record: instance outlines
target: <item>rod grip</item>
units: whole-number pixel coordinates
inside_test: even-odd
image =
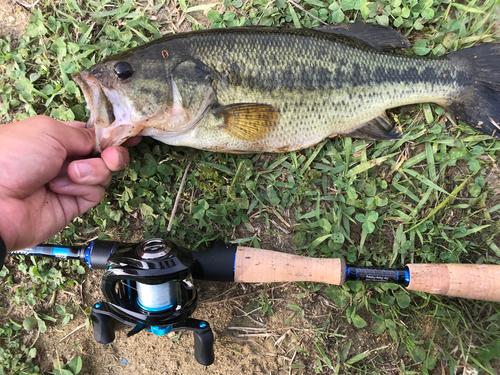
[[[274,282],[297,281],[306,281],[326,283],[337,285],[341,285],[345,282],[346,276],[346,270],[345,261],[340,259],[313,258],[274,251],[238,246],[236,253],[235,260],[234,281],[239,282]]]
[[[457,297],[474,299],[492,301],[500,301],[500,266],[496,265],[462,264],[409,264],[408,267],[410,271],[410,282],[407,289],[411,290]]]
[[[120,244],[119,242],[113,241],[96,240],[92,243],[92,247],[90,252],[90,256],[88,260],[88,264],[90,268],[95,269],[106,269],[106,264],[108,260],[111,255],[117,248]]]

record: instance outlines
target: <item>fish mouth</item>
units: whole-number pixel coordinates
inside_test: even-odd
[[[182,99],[174,81],[171,82],[172,92],[172,103],[166,104],[155,113],[138,115],[130,98],[121,94],[117,89],[109,88],[98,79],[91,76],[85,71],[80,73],[73,73],[72,78],[80,87],[86,100],[90,115],[86,127],[95,129],[96,146],[95,151],[100,154],[107,147],[120,145],[130,138],[139,135],[166,138],[176,137],[188,133],[198,126],[215,99],[215,92],[211,89],[207,91],[203,102],[197,112],[193,114],[182,105]]]
[[[95,151],[100,154],[107,147],[120,145],[130,138],[136,135],[142,131],[143,127],[136,124],[130,119],[129,115],[132,109],[126,98],[118,94],[117,90],[108,88],[103,85],[96,79],[90,76],[87,71],[79,73],[73,73],[72,78],[80,87],[87,103],[87,107],[90,112],[90,116],[85,127],[95,129],[96,146]]]

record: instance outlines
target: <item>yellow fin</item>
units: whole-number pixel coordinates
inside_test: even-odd
[[[213,109],[214,116],[225,118],[221,128],[231,135],[237,138],[248,141],[257,141],[265,138],[274,127],[278,124],[280,116],[279,110],[275,107],[271,105],[255,103],[237,103]]]

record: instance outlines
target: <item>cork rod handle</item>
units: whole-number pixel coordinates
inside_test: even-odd
[[[500,301],[500,266],[494,265],[462,264],[409,264],[408,267],[410,271],[410,282],[407,289],[411,290],[457,297],[491,301]]]
[[[319,282],[337,285],[341,285],[345,282],[346,274],[345,260],[338,259],[312,258],[274,251],[245,247],[238,246],[235,257],[234,278],[235,282],[273,282],[296,281],[306,281]]]
[[[338,259],[312,258],[274,251],[245,247],[237,247],[234,262],[234,282],[268,282],[307,281],[341,285],[346,281],[346,265],[344,260]],[[407,289],[411,290],[456,297],[500,302],[500,266],[496,265],[461,264],[409,264],[409,282]],[[351,271],[350,279],[378,281],[384,281],[379,278],[381,269],[373,269],[375,277],[358,276],[358,271],[354,276]],[[362,270],[366,273],[366,269]]]

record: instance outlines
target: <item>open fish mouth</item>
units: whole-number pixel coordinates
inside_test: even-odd
[[[96,144],[96,152],[100,153],[107,147],[120,145],[128,139],[136,135],[142,131],[143,127],[136,124],[130,119],[129,115],[132,109],[126,99],[118,94],[117,90],[111,89],[104,86],[96,79],[90,76],[88,72],[85,71],[80,73],[73,73],[72,78],[81,88],[90,112],[90,116],[86,125],[87,128],[95,128]]]
[[[183,107],[181,96],[174,80],[171,81],[172,103],[163,105],[154,113],[141,113],[135,108],[132,99],[122,93],[123,88],[109,88],[98,79],[90,75],[88,71],[74,73],[72,77],[82,90],[87,103],[90,114],[86,127],[95,129],[96,143],[96,152],[100,153],[107,147],[120,145],[128,139],[137,135],[170,138],[184,134],[195,128],[201,121],[210,105],[214,100],[214,90],[208,90],[198,111],[194,114]]]

